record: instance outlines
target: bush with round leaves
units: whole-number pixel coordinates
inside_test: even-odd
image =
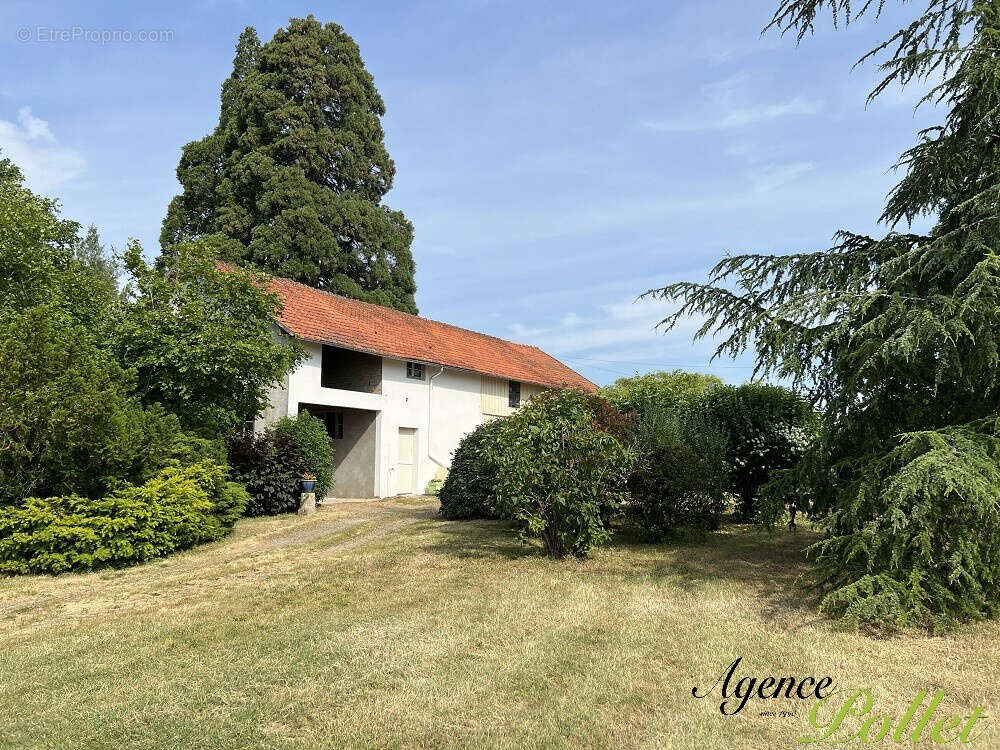
[[[606,542],[610,536],[608,520],[621,507],[627,496],[626,482],[635,459],[634,451],[611,434],[595,428],[592,395],[574,389],[547,391],[534,398],[500,424],[496,440],[490,441],[486,453],[489,465],[495,468],[497,505],[501,514],[515,521],[523,535],[540,539],[552,557],[585,556],[590,549]]]
[[[486,452],[487,446],[496,441],[504,418],[485,421],[462,438],[454,454],[448,474],[439,494],[441,515],[449,520],[480,518],[492,519],[500,517],[496,502],[496,472],[489,464]]]

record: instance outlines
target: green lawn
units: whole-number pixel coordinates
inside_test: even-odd
[[[796,747],[795,737],[806,731],[809,701],[756,701],[736,717],[723,717],[715,699],[694,700],[691,687],[708,688],[736,656],[744,656],[743,675],[831,675],[840,687],[871,687],[879,711],[901,715],[917,690],[943,688],[954,712],[985,704],[989,717],[1000,710],[994,687],[1000,671],[1000,623],[975,624],[945,637],[909,636],[878,640],[842,630],[815,611],[815,601],[796,584],[809,534],[767,536],[733,525],[697,544],[662,546],[618,543],[582,561],[552,561],[519,544],[503,523],[438,521],[435,500],[334,505],[313,516],[245,520],[228,540],[135,569],[97,574],[0,579],[0,747],[242,748],[247,747],[661,747],[665,748]],[[981,720],[975,747],[1000,747],[995,719]],[[761,716],[763,710],[788,710],[793,716]]]

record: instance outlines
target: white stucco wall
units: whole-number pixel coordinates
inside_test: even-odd
[[[400,427],[416,429],[417,453],[417,492],[423,492],[426,486],[442,469],[450,465],[452,454],[463,436],[477,426],[483,419],[480,409],[480,375],[445,368],[439,376],[440,367],[431,365],[425,366],[425,380],[406,378],[405,361],[383,358],[382,390],[385,403],[382,420],[383,438],[380,445],[385,495],[397,494],[400,490],[396,483],[396,468],[398,457],[398,431]]]
[[[382,394],[373,394],[321,387],[322,345],[304,342],[309,357],[287,377],[287,385],[280,384],[271,389],[271,407],[256,424],[261,429],[283,416],[295,416],[301,403],[376,411],[376,494],[381,497],[393,496],[400,491],[396,481],[400,427],[416,429],[416,492],[423,492],[429,482],[450,464],[453,453],[462,437],[482,422],[480,375],[426,364],[424,381],[406,378],[406,361],[382,357]]]

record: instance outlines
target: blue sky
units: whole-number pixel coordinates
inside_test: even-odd
[[[934,110],[914,110],[919,91],[892,91],[866,109],[865,96],[877,77],[872,65],[850,70],[859,55],[896,27],[898,12],[835,33],[826,25],[800,45],[773,32],[759,36],[777,0],[718,0],[714,2],[423,2],[257,3],[217,1],[167,4],[6,2],[0,12],[0,148],[23,168],[33,189],[61,199],[65,217],[97,225],[105,241],[118,247],[135,236],[153,256],[166,205],[179,188],[174,173],[182,145],[209,132],[217,122],[219,86],[230,71],[234,44],[241,29],[252,24],[265,41],[293,15],[338,22],[355,38],[389,110],[383,122],[398,175],[386,202],[413,221],[420,314],[541,347],[600,384],[639,371],[680,368],[715,373],[733,383],[749,378],[752,358],[710,361],[712,342],[691,343],[695,322],[666,334],[653,327],[670,309],[662,303],[635,303],[638,294],[674,280],[697,279],[727,250],[790,251],[826,247],[838,227],[873,233],[885,195],[898,178],[889,169],[920,128],[935,121]]]

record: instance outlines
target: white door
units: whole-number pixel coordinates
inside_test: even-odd
[[[397,494],[414,494],[416,481],[416,428],[400,428],[399,429],[399,445],[397,469]]]

